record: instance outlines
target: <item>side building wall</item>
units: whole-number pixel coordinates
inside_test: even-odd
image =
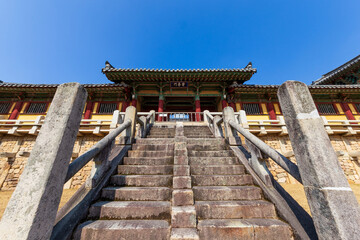
[[[338,156],[339,162],[349,182],[353,183],[360,184],[360,136],[329,135],[332,145]],[[292,161],[296,163],[292,147],[290,140],[288,136],[280,136],[277,134],[268,134],[260,137],[263,141],[283,155]],[[267,160],[267,165],[276,180],[281,183],[296,183],[297,181],[292,177],[284,170],[273,161],[270,159]]]

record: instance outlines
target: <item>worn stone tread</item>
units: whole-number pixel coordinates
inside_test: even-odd
[[[107,187],[102,189],[102,198],[108,200],[132,201],[166,201],[170,200],[171,196],[171,189],[166,187]]]
[[[293,239],[293,235],[290,227],[285,223],[279,220],[273,219],[213,219],[209,220],[199,220],[198,227],[200,239],[212,240],[216,240],[220,239],[225,240],[229,239],[233,240],[248,239],[263,239],[270,240],[285,239],[283,240]]]
[[[127,186],[146,187],[168,187],[172,186],[173,175],[115,175],[111,177],[110,184],[111,184],[119,186]]]
[[[74,238],[74,240],[95,240],[99,239],[106,240],[125,239],[129,239],[154,240],[168,240],[170,237],[170,226],[168,222],[164,220],[98,220],[96,221],[88,221],[80,225],[76,231]]]
[[[239,163],[238,159],[235,157],[189,157],[189,161],[190,165],[234,165]]]
[[[248,185],[252,185],[253,183],[253,179],[251,175],[245,174],[247,175],[195,175],[191,176],[192,180],[192,184],[195,186],[235,186]]]
[[[169,165],[173,164],[174,160],[173,157],[126,157],[125,156],[123,165]]]
[[[89,218],[94,218],[117,219],[169,219],[171,215],[170,213],[171,209],[171,205],[170,201],[99,201],[92,205],[89,210]]]
[[[190,167],[192,176],[193,175],[229,175],[240,174],[244,174],[245,172],[244,166],[240,165],[203,165],[205,166],[199,165],[191,165]]]
[[[273,204],[267,201],[261,200],[254,200],[250,201],[196,201],[195,206],[198,218],[203,219],[232,219],[255,218],[276,218],[275,208]]]
[[[257,200],[261,199],[261,190],[259,187],[251,186],[197,186],[193,188],[195,200],[200,201],[220,201],[225,200],[223,201],[234,200]]]
[[[118,174],[131,175],[142,175],[146,174],[147,175],[168,175],[173,173],[173,165],[124,165],[119,165],[118,168]]]

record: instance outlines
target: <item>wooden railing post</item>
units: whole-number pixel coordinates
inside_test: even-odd
[[[314,222],[319,239],[359,239],[360,233],[360,213],[358,203],[340,166],[336,153],[324,128],[324,123],[319,115],[308,88],[304,83],[293,81],[287,81],[278,89],[278,96],[290,137],[308,201]]]
[[[232,120],[235,122],[237,122],[236,121],[233,108],[231,107],[225,107],[223,110],[223,114],[225,133],[225,137],[229,144],[232,145],[241,145],[241,140],[238,136],[236,131],[229,125],[229,121]]]
[[[6,240],[9,239],[25,240],[30,239],[49,239],[51,234],[63,189],[64,182],[78,131],[87,95],[86,90],[78,83],[66,83],[58,87],[47,115],[44,123],[41,128],[38,136],[23,173],[17,186],[10,200],[0,223],[0,239]]]

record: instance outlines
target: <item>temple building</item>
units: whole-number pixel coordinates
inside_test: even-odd
[[[75,156],[91,147],[93,143],[109,132],[114,111],[124,112],[128,106],[135,106],[138,112],[156,111],[156,120],[164,122],[179,121],[200,122],[204,120],[201,113],[206,110],[220,114],[223,108],[230,106],[237,112],[244,109],[246,116],[246,120],[242,119],[242,124],[259,137],[292,160],[293,156],[291,145],[287,135],[280,105],[277,98],[278,85],[251,85],[246,83],[258,70],[252,66],[251,62],[243,68],[231,69],[203,69],[183,70],[126,69],[114,67],[107,61],[102,71],[110,83],[102,84],[83,84],[89,95],[84,111],[78,139],[78,149],[73,151]],[[340,162],[349,180],[360,184],[360,170],[358,157],[360,148],[360,94],[360,55],[321,77],[308,86],[335,149],[338,153]],[[57,88],[58,84],[25,84],[0,82],[0,189],[13,189],[16,185],[34,141]],[[294,182],[291,177],[277,169],[273,163],[269,162],[276,177],[282,182]],[[84,170],[84,176],[75,176],[69,187],[76,187],[83,182],[88,170]]]

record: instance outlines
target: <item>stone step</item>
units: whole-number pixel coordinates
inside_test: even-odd
[[[276,218],[275,206],[271,203],[263,200],[254,200],[252,201],[196,201],[195,206],[198,219],[228,219],[261,218]]]
[[[145,239],[168,240],[170,237],[170,233],[171,229],[169,223],[164,220],[98,220],[96,221],[88,221],[80,225],[76,231],[74,235],[74,240],[96,240],[100,239],[104,240],[127,239]]]
[[[191,174],[194,175],[225,175],[244,174],[245,172],[244,167],[241,165],[208,165],[204,166],[200,165],[192,165],[190,166]]]
[[[132,146],[132,150],[150,151],[170,151],[174,150],[174,144],[145,144],[136,144]]]
[[[153,134],[175,134],[175,130],[151,130],[150,133]]]
[[[153,157],[125,157],[124,160],[123,164],[126,165],[169,165],[173,164],[174,160],[174,158],[172,157],[163,157],[159,158]]]
[[[176,136],[174,135],[148,135],[147,138],[157,139],[157,138],[161,139],[168,138],[173,138]]]
[[[232,150],[223,150],[219,151],[188,151],[189,156],[200,157],[234,157],[234,152],[233,154]]]
[[[143,138],[139,139],[136,140],[136,144],[155,144],[159,145],[166,144],[173,144],[175,141],[174,137],[173,139],[168,139],[166,138],[162,139],[160,138],[152,139],[148,137],[147,138]]]
[[[110,184],[120,186],[126,186],[145,187],[171,187],[172,185],[172,180],[173,176],[171,175],[115,175],[111,177]]]
[[[189,163],[192,165],[232,165],[240,163],[236,157],[189,157]]]
[[[171,165],[157,165],[159,166],[151,165],[119,165],[118,168],[118,174],[121,175],[168,175],[173,173],[173,166]]]
[[[211,220],[203,220],[199,221],[198,225],[199,235],[200,239],[212,240],[227,239],[271,239],[285,239],[283,240],[293,239],[293,235],[290,227],[285,223],[279,220],[273,219],[213,219]]]
[[[192,177],[191,175],[192,181],[192,185],[195,186],[234,186],[247,185],[251,185],[253,184],[253,180],[251,176],[252,175],[193,175]]]
[[[128,156],[131,157],[161,157],[172,156],[174,155],[174,151],[143,151],[135,150],[132,150],[128,151]]]
[[[228,146],[223,143],[216,143],[212,144],[193,144],[187,144],[187,147],[188,151],[213,151],[226,150],[230,150]]]
[[[201,145],[205,144],[206,145],[221,144],[225,144],[225,140],[221,138],[210,138],[205,141],[207,142],[204,142],[204,140],[200,138],[188,138],[186,141],[188,145],[193,144],[197,145]]]
[[[89,210],[89,218],[94,219],[94,218],[107,219],[122,219],[126,220],[135,219],[171,219],[171,205],[170,201],[114,201],[110,202],[104,201],[100,201],[92,205]]]
[[[210,135],[212,136],[208,135],[184,135],[188,138],[206,138],[204,139],[214,138],[214,136]]]
[[[240,200],[257,200],[261,199],[261,189],[257,187],[253,186],[197,186],[193,188],[194,196],[196,201],[219,201]]]
[[[169,201],[171,198],[171,189],[166,187],[107,187],[102,189],[102,198],[106,200],[129,201]]]

